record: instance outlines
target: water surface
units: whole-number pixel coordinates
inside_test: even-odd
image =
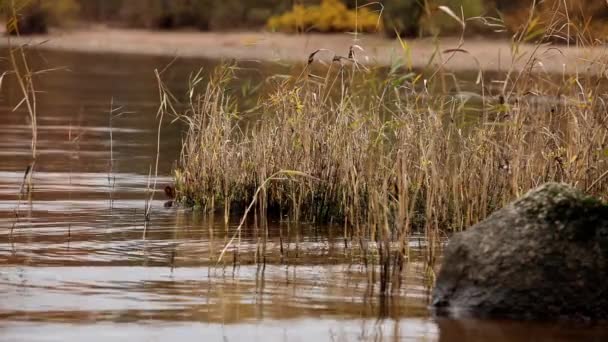
[[[39,118],[38,157],[35,165],[32,197],[18,199],[24,172],[31,159],[31,133],[27,112],[21,107],[13,111],[22,98],[11,76],[6,78],[0,93],[0,341],[53,341],[108,340],[151,341],[178,338],[182,341],[216,340],[293,341],[412,340],[478,341],[563,340],[607,340],[608,334],[602,327],[467,320],[434,319],[428,311],[429,282],[417,252],[418,241],[411,241],[413,261],[404,269],[402,285],[390,296],[378,297],[378,278],[343,245],[341,228],[282,221],[270,222],[267,233],[251,223],[244,228],[238,266],[233,266],[234,254],[230,251],[222,263],[216,263],[221,250],[235,230],[238,216],[226,224],[223,219],[184,209],[166,208],[162,190],[155,194],[149,223],[144,214],[157,143],[157,88],[153,69],[161,69],[172,59],[149,57],[44,52],[31,55],[36,70],[61,66],[65,69],[37,77]],[[171,170],[178,157],[181,132],[179,124],[162,126],[157,188],[171,183]],[[215,62],[200,60],[177,60],[164,76],[175,93],[183,92],[188,74],[202,66],[209,70]],[[126,113],[110,121],[110,106]],[[242,73],[242,79],[259,78],[260,72]]]

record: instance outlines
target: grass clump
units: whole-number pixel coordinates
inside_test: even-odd
[[[334,53],[329,64],[318,63],[320,54],[333,53],[327,50],[313,51],[305,65],[300,66],[292,76],[274,75],[263,81],[256,106],[242,108],[232,82],[238,78],[239,67],[234,64],[220,66],[207,79],[195,74],[190,81],[187,110],[177,112],[170,103],[164,107],[187,125],[180,158],[175,173],[177,200],[209,212],[223,211],[227,221],[232,211],[252,210],[257,218],[275,215],[295,221],[342,223],[345,240],[365,250],[373,250],[385,276],[399,268],[408,257],[408,240],[414,230],[426,234],[428,265],[434,265],[438,238],[446,232],[466,229],[530,190],[546,182],[569,183],[603,200],[608,198],[608,119],[605,114],[607,100],[605,79],[606,64],[592,61],[596,72],[584,74],[551,74],[538,67],[541,55],[521,49],[520,44],[533,28],[529,27],[526,32],[515,36],[511,52],[512,67],[502,73],[487,73],[480,69],[463,78],[443,70],[444,55],[467,54],[465,49],[452,49],[436,53],[427,70],[414,70],[399,63],[389,68],[363,66],[357,60],[360,47],[354,46],[340,55]],[[296,173],[306,177],[290,177]]]
[[[242,208],[265,179],[282,170],[294,170],[309,175],[310,179],[271,183],[261,194],[260,211],[288,214],[295,220],[338,221],[354,226],[365,225],[369,230],[389,229],[431,228],[436,231],[464,229],[528,190],[548,181],[566,182],[586,189],[604,199],[608,193],[608,179],[599,179],[608,168],[606,157],[608,134],[602,108],[604,97],[595,79],[564,75],[562,82],[556,82],[555,76],[524,72],[502,81],[506,87],[489,91],[483,83],[471,85],[471,81],[453,81],[452,87],[474,87],[467,92],[443,93],[446,80],[438,76],[422,81],[428,74],[407,74],[402,70],[363,70],[352,60],[332,64],[321,76],[313,74],[309,65],[301,76],[279,81],[268,80],[268,89],[255,108],[243,111],[227,90],[236,68],[229,65],[218,68],[207,82],[194,78],[189,110],[179,117],[189,124],[176,176],[178,198],[207,210]],[[581,97],[581,86],[586,95]]]
[[[378,13],[374,12],[367,7],[362,7],[355,9],[348,9],[345,3],[339,0],[322,0],[319,5],[303,6],[305,5],[295,4],[290,12],[268,18],[267,27],[272,30],[291,33],[298,32],[377,32],[382,26],[380,18]]]

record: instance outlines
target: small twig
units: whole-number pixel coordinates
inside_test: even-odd
[[[297,171],[284,170],[280,170],[269,177],[257,188],[249,205],[246,209],[241,219],[240,223],[235,232],[223,249],[218,258],[217,263],[218,264],[221,262],[224,255],[228,249],[232,244],[239,234],[250,210],[252,209],[256,202],[259,194],[271,180],[285,180],[290,178],[277,178],[280,174],[301,176],[304,177],[319,181],[319,179],[304,173]]]
[[[595,186],[605,178],[608,176],[608,170],[601,175],[588,187],[587,186],[586,192],[588,192]]]

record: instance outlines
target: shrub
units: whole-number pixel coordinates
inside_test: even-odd
[[[5,15],[9,20],[7,20],[7,32],[10,34],[42,34],[47,32],[49,24],[58,25],[65,25],[73,19],[79,8],[78,4],[73,0],[40,0],[36,1],[28,0],[14,0],[14,9],[17,14],[17,18],[13,18],[13,10],[11,7],[13,2],[9,1],[0,1],[0,5]]]
[[[346,5],[339,0],[322,0],[320,5],[305,6],[301,5],[294,5],[291,11],[278,16],[273,16],[268,20],[267,27],[272,30],[280,31],[289,33],[314,31],[321,32],[345,32],[349,31],[368,32],[374,32],[381,27],[381,22],[378,14],[374,12],[367,7],[363,7],[358,9],[348,9]]]
[[[465,19],[484,15],[485,8],[483,0],[436,0],[434,1],[428,0],[424,15],[421,19],[421,31],[425,34],[437,35],[456,34],[461,33],[461,28],[459,23],[444,12],[439,10],[439,6],[445,6],[449,8],[459,17],[463,14]],[[474,27],[473,23],[466,25]]]
[[[132,27],[141,27],[167,29],[171,29],[183,27],[193,27],[203,30],[212,30],[232,28],[247,26],[263,26],[270,16],[285,9],[285,2],[278,0],[245,1],[239,0],[133,0],[124,1],[121,12],[122,20]]]
[[[288,11],[291,7],[291,1],[275,0],[260,0],[256,1],[252,0],[247,1],[239,0],[216,0],[212,12],[212,29],[226,29],[238,27],[263,27],[271,16]]]
[[[77,15],[78,15],[80,8],[78,4],[75,0],[43,0],[39,2],[44,10],[49,14],[49,23],[53,25],[65,25],[74,20]]]
[[[464,19],[483,15],[486,9],[486,5],[489,1],[477,0],[387,0],[383,2],[384,6],[383,18],[386,35],[393,36],[397,33],[406,36],[431,35],[448,35],[461,33],[461,28],[457,21],[450,17],[444,12],[439,10],[439,6],[447,6],[459,17],[464,13]],[[468,31],[479,32],[479,27],[470,21],[467,25]]]
[[[124,0],[77,0],[80,8],[80,15],[83,20],[106,21],[116,21],[120,19],[119,15],[121,7],[124,5]]]
[[[586,0],[546,0],[537,4],[532,13],[534,17],[530,18],[532,4],[528,1],[520,0],[496,0],[496,7],[502,14],[507,28],[512,34],[525,30],[524,40],[548,40],[556,42],[579,41],[590,42],[597,39],[603,40],[608,32],[608,26],[605,19],[608,18],[608,6],[604,1]],[[524,27],[530,22],[532,27]]]
[[[419,34],[419,29],[420,19],[423,13],[423,7],[418,0],[387,0],[382,3],[384,4],[383,19],[385,31],[389,36],[393,36],[396,34],[403,36],[415,36]]]
[[[194,27],[202,30],[206,30],[210,29],[211,9],[214,2],[213,0],[174,0],[170,1],[164,0],[132,0],[124,2],[121,11],[121,18],[128,26],[161,29],[173,29],[183,27]]]

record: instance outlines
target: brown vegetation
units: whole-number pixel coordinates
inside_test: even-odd
[[[129,0],[15,0],[20,12],[19,21],[22,34],[46,32],[48,25],[64,25],[74,19],[103,21],[122,26],[164,29],[173,29],[188,27],[204,30],[222,30],[238,28],[260,28],[266,26],[273,30],[289,32],[313,31],[330,32],[381,32],[383,27],[385,33],[418,36],[460,34],[460,26],[445,13],[439,10],[440,6],[447,6],[456,15],[468,20],[468,33],[494,34],[498,32],[514,34],[526,25],[530,13],[534,13],[534,24],[539,31],[553,30],[553,41],[563,41],[575,31],[589,42],[595,39],[603,39],[607,30],[604,20],[608,15],[608,6],[604,1],[584,0],[548,0],[544,1],[518,0],[509,1],[503,0],[387,0],[379,2],[368,0],[317,0],[288,2],[275,0],[249,1],[225,0]],[[11,2],[6,0],[0,4],[4,7]]]
[[[608,120],[605,115],[605,82],[592,75],[558,75],[532,71],[536,59],[521,54],[516,40],[512,49],[512,59],[528,58],[530,67],[492,77],[480,70],[476,79],[459,79],[439,68],[416,73],[405,65],[369,70],[357,62],[357,47],[335,56],[330,66],[317,66],[316,55],[327,51],[314,51],[300,73],[293,76],[276,75],[265,80],[257,106],[242,109],[230,86],[239,68],[235,65],[223,65],[208,80],[196,75],[190,81],[188,110],[177,113],[167,100],[173,98],[165,92],[163,110],[171,112],[188,126],[178,167],[175,172],[177,198],[183,205],[193,205],[205,211],[223,211],[227,220],[233,210],[253,210],[259,219],[274,215],[296,221],[339,222],[343,224],[345,242],[377,257],[385,275],[408,259],[408,238],[413,231],[425,232],[428,241],[427,258],[429,265],[434,264],[437,239],[447,232],[465,229],[530,189],[549,181],[569,183],[600,198],[608,199]],[[446,54],[467,53],[463,50],[450,50]]]

